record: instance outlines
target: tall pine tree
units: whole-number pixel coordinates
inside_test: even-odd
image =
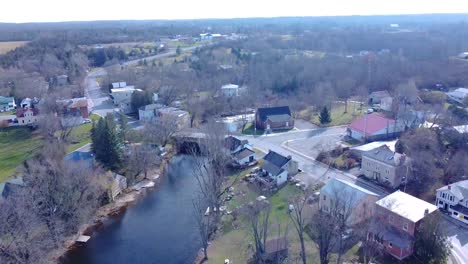
[[[327,124],[331,122],[331,118],[330,113],[327,107],[325,105],[320,112],[319,120],[321,124]]]
[[[91,132],[92,144],[92,149],[95,154],[97,160],[103,164],[107,168],[113,170],[117,170],[121,167],[123,160],[122,146],[122,142],[112,115],[108,114],[105,118],[101,118],[96,124],[94,124]]]

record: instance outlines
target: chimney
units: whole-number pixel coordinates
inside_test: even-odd
[[[424,216],[427,216],[429,213],[429,209],[425,209],[424,214]]]
[[[451,190],[451,185],[448,185],[448,190]]]

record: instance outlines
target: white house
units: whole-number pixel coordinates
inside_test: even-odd
[[[140,107],[138,111],[139,115],[139,120],[149,122],[147,121],[151,121],[155,119],[157,114],[156,110],[165,106],[158,104],[150,104],[145,106]]]
[[[37,108],[20,108],[16,110],[16,116],[18,121],[18,125],[20,126],[31,125],[35,124],[38,120],[38,118],[39,112]]]
[[[390,112],[392,109],[393,102],[393,98],[389,96],[390,97],[385,97],[381,99],[380,105],[380,109],[385,111]]]
[[[237,138],[232,136],[227,136],[229,137],[226,137],[224,142],[224,146],[229,152],[231,156],[238,165],[247,165],[255,161],[256,159],[256,154],[253,150],[253,148],[248,142],[248,140],[241,140]]]
[[[437,189],[436,199],[436,203],[437,207],[449,212],[452,217],[468,225],[468,180],[463,180]]]
[[[263,158],[264,162],[261,168],[263,173],[266,175],[270,182],[274,183],[276,186],[280,186],[287,182],[288,176],[292,176],[298,173],[298,165],[297,161],[292,160],[292,157],[290,156],[285,157],[275,152],[270,150],[268,154]]]
[[[458,88],[453,91],[447,93],[448,98],[453,101],[455,101],[459,103],[463,103],[464,99],[468,96],[468,88]]]
[[[221,87],[221,91],[224,96],[227,97],[234,97],[239,96],[239,85],[233,84],[226,84]]]
[[[112,83],[112,88],[125,88],[127,86],[126,82],[116,82]]]
[[[16,104],[14,98],[12,97],[8,97],[0,96],[0,112],[10,111],[16,108]]]
[[[114,105],[117,105],[123,113],[127,114],[132,112],[131,102],[131,98],[132,94],[136,91],[142,91],[141,89],[137,89],[133,86],[125,86],[127,87],[119,88],[115,88],[111,89],[111,96],[113,100]]]

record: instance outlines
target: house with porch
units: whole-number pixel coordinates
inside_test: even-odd
[[[290,129],[294,128],[294,119],[288,106],[282,106],[278,107],[258,108],[255,115],[255,125],[257,129],[266,130],[268,131],[273,130]]]
[[[348,126],[347,131],[347,136],[353,139],[363,142],[367,142],[379,140],[384,140],[388,139],[393,138],[401,134],[405,129],[405,125],[401,122],[396,122],[394,119],[386,117],[382,114],[378,113],[370,113],[372,114],[367,114],[355,120]]]
[[[263,158],[264,163],[261,167],[261,177],[267,182],[277,187],[284,185],[287,181],[288,177],[295,176],[298,172],[298,162],[293,160],[291,156],[286,157],[274,151],[270,150],[267,155]]]
[[[397,191],[377,201],[376,204],[373,224],[371,226],[367,238],[379,244],[384,250],[387,253],[399,260],[403,260],[412,254],[414,249],[415,236],[420,225],[426,216],[437,210],[436,206],[401,191]]]
[[[438,208],[442,209],[450,214],[450,216],[458,220],[463,223],[468,224],[468,180],[464,180],[462,181],[456,182],[437,189],[436,198],[436,204]]]
[[[63,126],[68,127],[80,125],[85,121],[83,120],[89,118],[89,112],[90,112],[88,104],[88,100],[85,96],[80,98],[75,98],[69,99],[57,100],[57,104],[59,105],[61,112],[60,114],[61,118],[61,122]]]
[[[386,145],[381,146],[367,151],[362,152],[361,172],[366,178],[374,180],[381,184],[392,188],[396,188],[406,182],[409,171],[409,158],[407,158],[405,154],[401,154],[393,151]]]

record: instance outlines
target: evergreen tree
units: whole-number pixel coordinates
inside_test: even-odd
[[[101,118],[97,123],[98,124],[93,124],[93,127],[91,131],[92,145],[92,150],[95,155],[96,159],[100,162],[106,167],[112,170],[116,170],[119,169],[123,161],[123,155],[121,147],[122,147],[122,142],[112,115],[108,114],[105,118]]]
[[[320,112],[319,120],[321,124],[327,124],[331,122],[331,118],[330,113],[327,107],[325,105]]]
[[[152,100],[152,97],[150,93],[146,91],[136,91],[132,94],[131,99],[131,104],[133,111],[138,111],[139,108],[146,105],[151,104]]]
[[[124,143],[127,139],[127,135],[129,130],[128,123],[128,119],[126,115],[121,113],[120,115],[119,122],[119,136],[120,138]]]

